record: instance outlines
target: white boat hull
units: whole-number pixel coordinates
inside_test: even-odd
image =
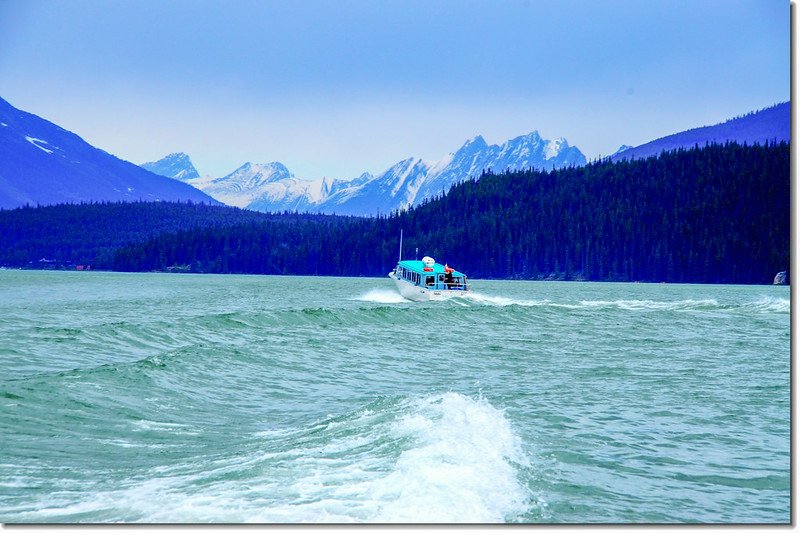
[[[434,290],[424,287],[418,286],[398,278],[392,272],[388,275],[394,282],[400,294],[405,298],[412,301],[421,302],[445,300],[455,297],[466,295],[468,291],[446,290]]]

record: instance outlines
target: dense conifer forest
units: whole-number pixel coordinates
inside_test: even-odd
[[[250,221],[271,221],[290,222],[305,215],[283,214],[270,215],[224,206],[212,206],[200,203],[162,202],[95,202],[79,204],[68,204],[40,207],[25,207],[9,210],[0,210],[0,266],[31,268],[70,268],[78,264],[89,265],[97,269],[111,269],[118,249],[126,245],[145,242],[159,235],[189,229],[230,226]]]
[[[404,259],[428,254],[467,273],[471,278],[547,279],[722,283],[770,283],[776,272],[789,268],[789,145],[782,143],[765,146],[716,145],[676,151],[643,160],[616,162],[603,161],[561,170],[488,173],[453,187],[447,194],[408,211],[377,218],[355,218],[296,214],[264,215],[225,208],[185,204],[100,204],[19,210],[0,212],[0,266],[26,266],[42,257],[75,262],[95,261],[95,267],[126,271],[177,270],[196,272],[363,276],[384,276],[396,263],[400,228],[404,229]]]

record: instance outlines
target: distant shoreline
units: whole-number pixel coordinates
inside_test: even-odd
[[[199,272],[168,271],[164,270],[144,271],[122,271],[103,269],[93,269],[81,271],[73,269],[5,267],[0,267],[0,271],[53,272],[89,274],[95,273],[132,274],[164,274],[210,276],[247,276],[270,277],[283,277],[298,278],[302,277],[319,278],[354,279],[366,279],[383,280],[389,278],[381,276],[349,276],[298,274],[278,274],[236,273],[231,272],[223,273]],[[470,282],[531,282],[556,283],[621,284],[672,285],[691,286],[689,285],[708,286],[716,285],[725,286],[760,286],[791,287],[791,284],[754,283],[750,284],[742,283],[691,283],[656,281],[593,280],[571,279],[531,279],[509,278],[470,278]]]

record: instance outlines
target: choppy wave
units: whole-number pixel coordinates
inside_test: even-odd
[[[76,502],[63,493],[42,502],[38,510],[15,515],[24,521],[101,520],[107,515],[128,521],[188,522],[364,522],[387,523],[464,522],[503,522],[527,512],[532,500],[520,473],[528,463],[520,441],[503,411],[491,405],[486,399],[469,397],[456,392],[406,399],[381,399],[349,415],[328,419],[305,429],[267,430],[254,435],[247,447],[214,461],[178,464],[153,469],[151,478],[122,481],[118,490],[95,492]],[[149,422],[145,427],[173,428]],[[123,446],[136,446],[128,440]]]
[[[257,290],[263,280],[224,278],[224,289],[209,297],[211,277],[171,299],[109,299],[118,278],[86,291],[100,298],[77,305],[57,302],[38,307],[10,306],[0,330],[3,374],[0,384],[0,429],[4,451],[0,472],[0,522],[362,522],[643,521],[781,521],[788,515],[789,429],[785,422],[790,406],[788,345],[790,300],[786,288],[478,282],[479,292],[444,302],[409,303],[387,286],[370,291],[364,280],[275,279],[270,290]],[[132,295],[146,279],[159,294],[181,277],[145,276],[126,279]],[[479,386],[489,396],[471,395]]]

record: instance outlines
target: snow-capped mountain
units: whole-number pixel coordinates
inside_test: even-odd
[[[540,170],[548,170],[575,165],[585,165],[586,159],[578,148],[570,146],[566,139],[546,140],[541,137],[538,132],[534,131],[527,135],[517,137],[499,145],[488,145],[482,137],[478,136],[468,141],[456,152],[432,165],[428,177],[420,187],[411,203],[415,205],[426,199],[446,191],[455,184],[480,174],[483,170],[490,169],[496,172],[532,168]]]
[[[262,211],[277,210],[274,206],[280,204],[280,209],[307,211],[309,205],[320,200],[328,185],[326,180],[311,181],[298,179],[282,164],[278,162],[256,164],[248,162],[229,174],[220,178],[195,178],[187,182],[228,205]]]
[[[315,212],[332,213],[344,215],[367,215],[386,214],[393,210],[411,205],[422,182],[427,178],[430,168],[425,162],[417,158],[410,158],[399,162],[377,176],[364,173],[355,181],[336,189],[326,198],[313,207]]]
[[[543,169],[560,168],[572,165],[582,165],[586,163],[585,156],[575,147],[571,147],[563,137],[554,141],[542,139],[538,132],[534,132],[512,139],[500,145],[488,145],[480,135],[468,140],[461,148],[437,161],[427,161],[417,158],[406,159],[394,165],[379,175],[353,183],[348,187],[338,189],[317,205],[315,210],[320,212],[357,215],[374,215],[419,204],[423,201],[448,190],[455,184],[480,175],[482,171],[489,169],[498,172],[528,168]]]
[[[35,115],[19,110],[0,97],[0,208],[12,208],[24,205],[88,202],[92,201],[189,200],[214,204],[218,202],[189,185],[150,172],[90,145],[77,135]]]
[[[159,160],[154,162],[145,162],[139,166],[156,174],[183,181],[201,177],[192,163],[188,155],[181,152],[170,154]]]
[[[225,204],[266,212],[290,210],[365,216],[388,212],[418,204],[487,169],[498,172],[530,168],[546,170],[587,163],[584,155],[564,139],[545,140],[535,131],[529,134],[512,139],[500,145],[488,145],[480,135],[470,140],[458,150],[437,161],[427,161],[417,158],[408,158],[393,165],[378,175],[365,173],[353,180],[322,180],[310,181],[297,178],[280,163],[261,165],[246,164],[227,176],[212,180],[208,177],[187,181]]]

